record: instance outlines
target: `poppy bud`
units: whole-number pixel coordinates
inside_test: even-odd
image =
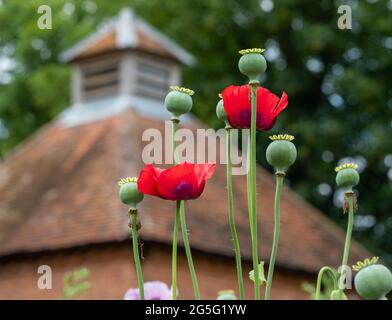
[[[343,291],[339,290],[333,290],[331,293],[330,301],[331,300],[348,300],[347,296],[345,295]]]
[[[359,262],[352,268],[358,272],[354,280],[354,284],[357,292],[363,298],[372,300],[377,299],[386,299],[386,295],[392,290],[392,273],[388,268],[381,264],[377,264],[379,258],[375,257],[371,259],[367,259],[363,262]]]
[[[242,56],[239,61],[238,66],[241,73],[245,75],[249,78],[250,82],[258,82],[258,76],[266,71],[267,65],[266,61],[264,57],[261,53],[265,51],[264,49],[255,48],[251,49],[247,49],[238,51]]]
[[[216,114],[219,120],[223,121],[227,126],[228,124],[228,118],[223,106],[223,101],[222,99],[217,103],[216,110]]]
[[[137,180],[137,178],[123,178],[118,183],[120,187],[119,194],[120,199],[124,204],[128,205],[131,209],[136,210],[136,205],[143,200],[144,196],[143,194],[138,191]]]
[[[342,165],[335,168],[335,170],[337,173],[336,178],[336,182],[339,187],[348,188],[346,189],[350,190],[359,183],[360,178],[358,173],[356,169],[357,169],[357,165],[353,163],[348,163]]]
[[[235,294],[234,290],[221,290],[223,291],[219,291],[218,294],[217,300],[237,300],[237,298]]]
[[[274,135],[269,137],[273,142],[269,144],[269,145],[266,151],[266,157],[269,164],[275,168],[276,172],[284,172],[295,162],[297,155],[297,151],[295,145],[290,141],[294,140],[294,136],[289,135],[285,134],[280,134],[278,135]]]
[[[193,102],[191,96],[195,93],[192,90],[185,88],[175,86],[169,87],[172,91],[168,93],[165,99],[164,103],[167,110],[173,114],[173,119],[178,119],[180,115],[188,113],[192,108]]]

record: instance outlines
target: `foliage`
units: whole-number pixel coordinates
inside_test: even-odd
[[[344,1],[282,0],[173,0],[169,1],[119,0],[27,1],[5,0],[0,7],[0,55],[10,56],[15,63],[8,80],[0,85],[0,146],[0,154],[5,155],[10,149],[53,117],[69,102],[69,69],[58,62],[58,54],[77,40],[91,32],[97,25],[115,14],[124,6],[133,6],[138,14],[170,36],[196,56],[198,64],[185,70],[184,83],[196,91],[194,113],[214,127],[222,125],[214,114],[218,94],[227,83],[240,84],[246,80],[237,71],[238,49],[252,47],[264,47],[268,65],[266,76],[262,80],[264,85],[279,95],[282,88],[289,94],[289,108],[281,117],[273,132],[295,133],[298,149],[298,160],[290,173],[291,186],[303,196],[343,225],[346,219],[341,213],[342,192],[336,191],[333,168],[343,156],[351,156],[359,162],[362,172],[359,187],[359,210],[355,221],[354,236],[392,264],[392,227],[392,180],[392,93],[390,77],[392,70],[392,26],[390,22],[392,4],[390,0],[368,1],[349,0],[343,3],[351,5],[353,12],[353,30],[340,30],[337,26],[337,7]],[[42,4],[51,5],[53,14],[53,30],[41,30],[36,27],[37,7]],[[265,135],[259,135],[259,158],[263,165],[267,140]]]
[[[334,285],[332,279],[328,277],[324,277],[322,280],[322,284],[323,290],[320,295],[320,300],[330,300],[330,297],[332,292],[334,288]],[[309,296],[311,300],[315,300],[316,298],[316,289],[315,285],[309,282],[302,282],[301,285],[301,289],[306,292],[309,293]]]
[[[63,277],[63,299],[74,299],[86,292],[91,286],[91,283],[89,282],[90,272],[88,268],[84,267],[80,267],[71,271],[66,272]]]

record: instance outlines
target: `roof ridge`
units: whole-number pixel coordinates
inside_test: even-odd
[[[148,23],[143,19],[134,13],[132,9],[128,7],[124,7],[117,15],[113,17],[107,22],[98,27],[95,32],[83,38],[78,42],[60,54],[60,60],[64,62],[70,62],[95,42],[110,32],[115,31],[116,35],[116,48],[121,49],[136,48],[139,41],[136,30],[136,27],[140,28],[146,35],[151,37],[168,51],[181,62],[187,65],[191,65],[195,63],[195,59],[193,55],[180,46],[175,42]]]

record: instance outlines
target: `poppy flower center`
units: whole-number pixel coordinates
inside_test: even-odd
[[[250,127],[251,123],[251,109],[245,109],[247,110],[242,110],[239,114],[239,121],[241,125],[242,126],[246,127]]]
[[[192,191],[192,186],[190,183],[184,182],[182,182],[178,184],[175,190],[176,197],[179,199],[184,199],[182,200],[188,199],[190,198]]]

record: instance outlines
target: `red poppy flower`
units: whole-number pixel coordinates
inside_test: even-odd
[[[198,164],[182,163],[174,166],[168,169],[164,170],[155,167],[151,164],[146,165],[139,175],[138,182],[138,188],[141,193],[155,196],[169,200],[186,200],[198,198],[204,190],[205,183],[207,179],[211,178],[215,170],[215,164]]]
[[[250,99],[251,90],[249,85],[242,86],[229,86],[222,92],[223,104],[226,113],[230,124],[234,128],[241,129],[250,128],[251,124],[251,97]],[[258,87],[257,92],[257,112],[256,125],[258,130],[266,131],[270,129],[275,125],[276,119],[279,114],[288,104],[288,96],[284,91],[280,99],[274,94],[264,87]]]

